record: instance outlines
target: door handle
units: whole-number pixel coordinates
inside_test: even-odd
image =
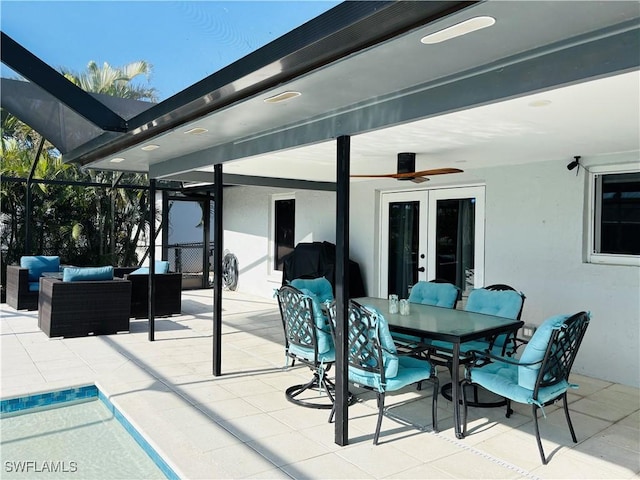
[[[418,270],[418,272],[425,272],[425,267],[419,267]]]

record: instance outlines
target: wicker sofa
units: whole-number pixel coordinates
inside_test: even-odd
[[[110,280],[65,281],[56,278],[42,277],[40,281],[40,291],[38,303],[38,326],[48,337],[75,337],[79,336],[113,334],[123,331],[129,331],[131,292],[131,282],[117,278]]]

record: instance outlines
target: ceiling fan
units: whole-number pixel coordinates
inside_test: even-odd
[[[415,171],[415,153],[403,152],[405,153],[398,153],[397,168],[397,173],[383,174],[377,174],[367,175],[363,174],[351,175],[351,177],[366,178],[394,178],[400,180],[409,180],[416,183],[421,183],[429,180],[427,176],[457,173],[463,172],[463,170],[452,168],[442,168],[418,171]]]

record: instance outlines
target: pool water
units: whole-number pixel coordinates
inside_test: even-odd
[[[16,414],[3,415],[0,421],[0,440],[1,478],[64,478],[87,479],[163,479],[168,478],[150,456],[134,439],[121,422],[119,411],[108,408],[97,396],[93,399],[71,404],[62,403],[53,407],[22,410]]]

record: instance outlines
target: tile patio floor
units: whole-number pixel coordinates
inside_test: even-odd
[[[212,377],[212,290],[196,290],[183,293],[183,315],[156,320],[156,342],[147,342],[147,320],[133,320],[130,334],[68,339],[50,339],[37,328],[37,312],[17,312],[5,304],[1,304],[1,397],[6,398],[95,382],[145,435],[182,478],[408,478],[482,478],[501,479],[538,478],[617,479],[640,478],[640,390],[579,375],[571,377],[581,388],[570,394],[570,409],[579,443],[573,445],[561,408],[549,407],[540,422],[545,451],[552,456],[548,466],[540,464],[529,407],[518,406],[510,419],[504,418],[504,409],[470,409],[471,434],[459,441],[453,434],[451,402],[439,397],[439,433],[431,432],[429,387],[418,393],[413,387],[388,396],[387,401],[392,418],[384,417],[380,446],[371,445],[377,414],[373,397],[365,395],[349,410],[350,445],[341,448],[334,443],[334,425],[327,423],[328,411],[300,407],[285,401],[284,388],[310,379],[307,367],[284,368],[282,328],[276,301],[225,291],[223,300],[222,377]],[[441,383],[447,382],[448,373],[440,371]]]

